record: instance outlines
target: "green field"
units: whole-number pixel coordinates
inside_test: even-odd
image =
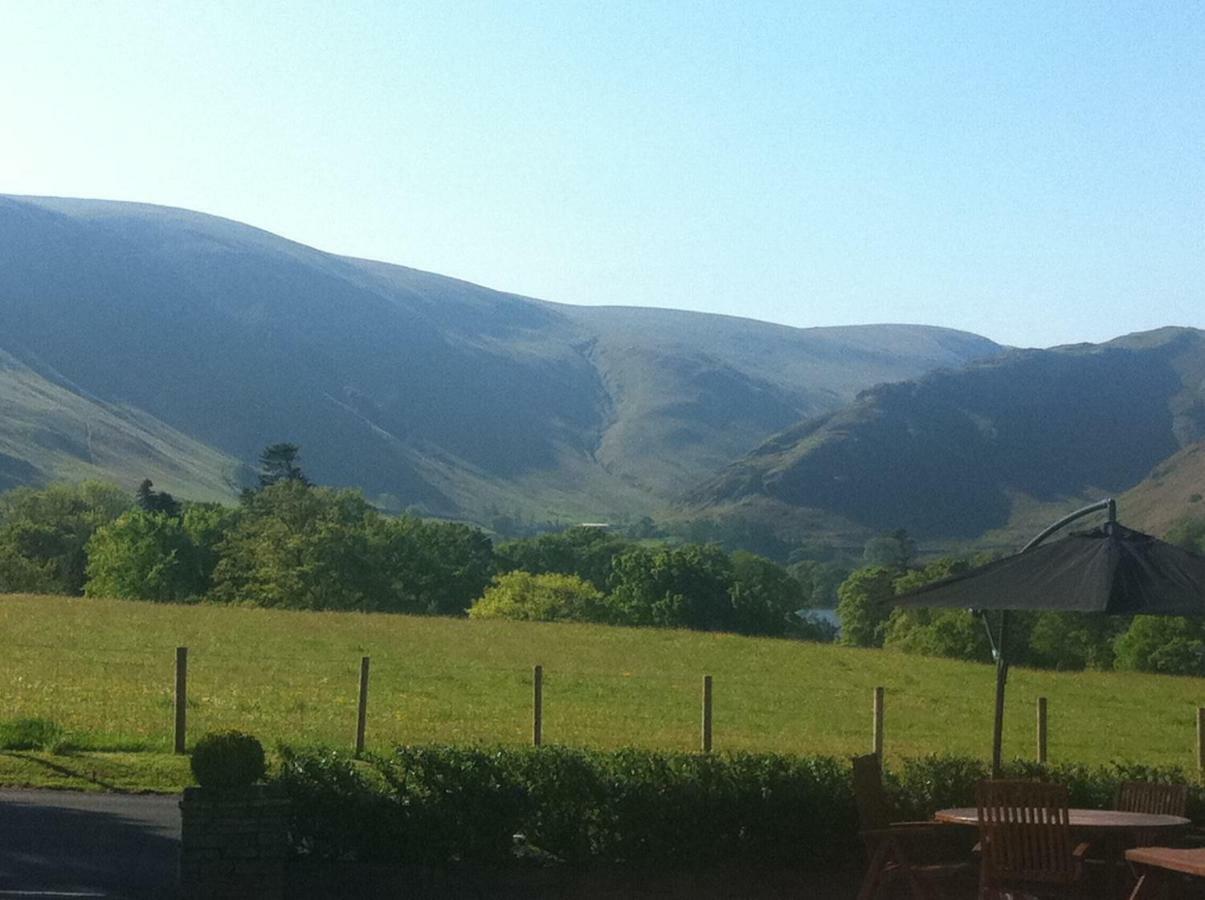
[[[993,670],[988,666],[805,643],[695,632],[340,613],[310,613],[207,605],[187,606],[87,599],[12,595],[0,597],[0,722],[28,716],[54,719],[91,750],[122,751],[95,763],[124,788],[138,781],[126,771],[143,755],[163,770],[147,784],[167,784],[185,770],[158,756],[171,748],[174,647],[189,646],[189,737],[231,726],[252,732],[265,741],[350,746],[353,738],[360,657],[372,657],[368,728],[370,750],[402,742],[519,743],[530,740],[531,665],[544,666],[544,741],[578,746],[694,749],[698,743],[701,680],[705,672],[714,676],[716,749],[847,755],[870,748],[872,688],[886,686],[886,751],[889,758],[941,752],[986,756],[989,748]],[[1015,670],[1010,682],[1006,756],[1031,756],[1035,697],[1049,697],[1051,761],[1107,762],[1115,760],[1194,766],[1196,706],[1205,704],[1205,680],[1116,673],[1067,673]],[[31,781],[13,772],[47,767],[46,759],[7,753],[0,763],[0,781]],[[71,764],[82,771],[92,764],[79,757]]]

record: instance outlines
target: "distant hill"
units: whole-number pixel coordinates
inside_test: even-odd
[[[305,469],[317,482],[358,487],[386,509],[417,505],[434,514],[489,520],[492,514],[605,518],[658,511],[676,494],[795,421],[839,408],[864,387],[996,355],[1001,348],[984,338],[945,329],[891,325],[797,330],[738,318],[657,310],[570,307],[526,298],[399,266],[334,256],[219,217],[141,204],[0,196],[0,371],[0,402],[20,411],[0,420],[0,476],[8,484],[104,473],[130,486],[144,475],[185,496],[230,495],[264,444],[284,440],[301,444]]]
[[[67,480],[106,479],[130,485],[149,477],[162,489],[198,500],[227,500],[245,477],[240,463],[136,410],[94,399],[38,374],[5,352],[0,352],[0,491],[25,484],[36,484],[55,479]]]
[[[930,541],[980,539],[1014,542],[1072,505],[1130,489],[1177,450],[1205,437],[1205,331],[1171,328],[1117,339],[1105,344],[1015,351],[953,371],[934,372],[915,381],[872,387],[842,410],[806,420],[781,433],[689,494],[692,510],[711,511],[735,508],[821,523],[838,532],[865,533],[902,527]]]
[[[1150,533],[1161,535],[1186,516],[1205,517],[1205,441],[1199,441],[1186,447],[1156,466],[1144,480],[1124,494],[1119,500],[1119,507],[1124,514],[1125,520]]]

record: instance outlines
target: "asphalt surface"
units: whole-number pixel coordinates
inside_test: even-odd
[[[39,790],[0,790],[0,898],[110,898],[114,900],[138,900],[176,897],[180,826],[178,796],[98,794]]]

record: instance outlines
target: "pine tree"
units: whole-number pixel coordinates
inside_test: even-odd
[[[283,481],[296,481],[308,486],[310,483],[303,473],[298,463],[299,455],[299,446],[291,443],[278,443],[267,446],[259,458],[260,469],[259,482],[261,489]]]
[[[182,511],[179,503],[169,492],[158,492],[153,489],[153,482],[149,479],[144,479],[140,484],[136,492],[136,503],[144,512],[162,513],[170,517],[178,517]]]

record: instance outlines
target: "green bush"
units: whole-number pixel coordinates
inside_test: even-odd
[[[565,748],[463,748],[430,746],[398,748],[393,754],[358,762],[332,751],[285,752],[278,782],[292,801],[292,834],[297,852],[317,857],[440,867],[453,863],[494,864],[523,859],[580,867],[601,864],[689,869],[730,864],[830,868],[858,857],[861,848],[848,764],[831,758],[757,754],[689,754],[626,749],[606,752]],[[885,773],[885,785],[895,818],[924,820],[939,808],[974,805],[975,784],[989,774],[983,761],[951,755],[908,759]],[[1116,763],[1108,766],[1039,765],[1018,761],[1006,766],[1005,776],[1057,781],[1068,785],[1073,806],[1107,808],[1121,782],[1128,780],[1188,782],[1184,772]],[[1205,815],[1205,790],[1193,782],[1189,815]]]
[[[556,573],[576,576],[604,592],[609,589],[614,559],[632,547],[631,543],[603,529],[587,527],[574,527],[561,532],[501,543],[495,550],[497,568],[500,572],[520,570],[536,574]]]
[[[1205,676],[1205,624],[1198,620],[1174,617],[1136,616],[1127,631],[1117,639],[1115,664],[1117,669],[1153,672],[1165,674]]]
[[[299,855],[328,859],[392,860],[401,858],[396,840],[402,825],[397,819],[400,808],[386,791],[382,780],[373,777],[370,768],[347,756],[328,750],[298,750],[283,745],[280,749],[281,767],[274,781],[291,800],[293,848]]]
[[[630,749],[599,755],[598,762],[604,774],[605,801],[600,819],[603,824],[598,856],[609,861],[658,866],[663,861],[683,866],[730,863],[830,865],[858,852],[857,826],[847,766],[829,757],[810,758],[768,754],[715,754],[659,753]]]
[[[974,805],[976,783],[990,776],[990,768],[986,763],[975,758],[934,754],[917,758],[906,759],[893,771],[884,772],[884,782],[897,819],[904,821],[928,819],[937,809]]]
[[[0,494],[0,592],[37,592],[78,595],[82,593],[86,578],[87,544],[96,530],[114,520],[131,506],[131,499],[115,486],[93,482],[83,482],[78,484],[53,484],[41,489],[22,487]]]
[[[293,836],[299,852],[325,857],[440,866],[456,861],[483,864],[527,857],[569,864],[690,865],[747,861],[828,865],[858,851],[856,821],[846,766],[832,759],[750,754],[697,755],[628,749],[608,752],[560,748],[521,749],[497,748],[400,747],[391,755],[359,763],[330,752],[286,752],[278,780],[293,802]]]
[[[113,522],[101,527],[93,534],[86,547],[88,558],[86,569],[88,578],[84,589],[86,596],[93,596],[173,602],[188,600],[199,596],[209,587],[202,577],[197,559],[198,552],[180,519],[161,512],[149,512],[136,508],[123,514]]]
[[[477,619],[501,619],[543,621],[607,622],[611,618],[604,594],[591,584],[576,576],[555,573],[533,574],[522,571],[513,571],[495,576],[491,584],[469,610],[469,617]]]
[[[248,787],[263,778],[266,773],[266,761],[263,747],[257,739],[250,735],[231,730],[206,734],[194,746],[191,758],[191,767],[194,777],[202,787],[222,790]]]
[[[1064,784],[1069,790],[1071,807],[1101,809],[1112,808],[1119,786],[1125,781],[1147,781],[1163,783],[1185,783],[1190,786],[1188,815],[1195,820],[1205,819],[1205,787],[1177,767],[1156,767],[1116,761],[1107,765],[1092,766],[1072,763],[1046,764],[1014,759],[1004,765],[1003,777],[1033,779]],[[986,762],[970,757],[932,755],[905,760],[896,772],[886,772],[885,781],[896,815],[902,819],[927,819],[935,809],[975,805],[975,783],[990,776],[990,769]]]

